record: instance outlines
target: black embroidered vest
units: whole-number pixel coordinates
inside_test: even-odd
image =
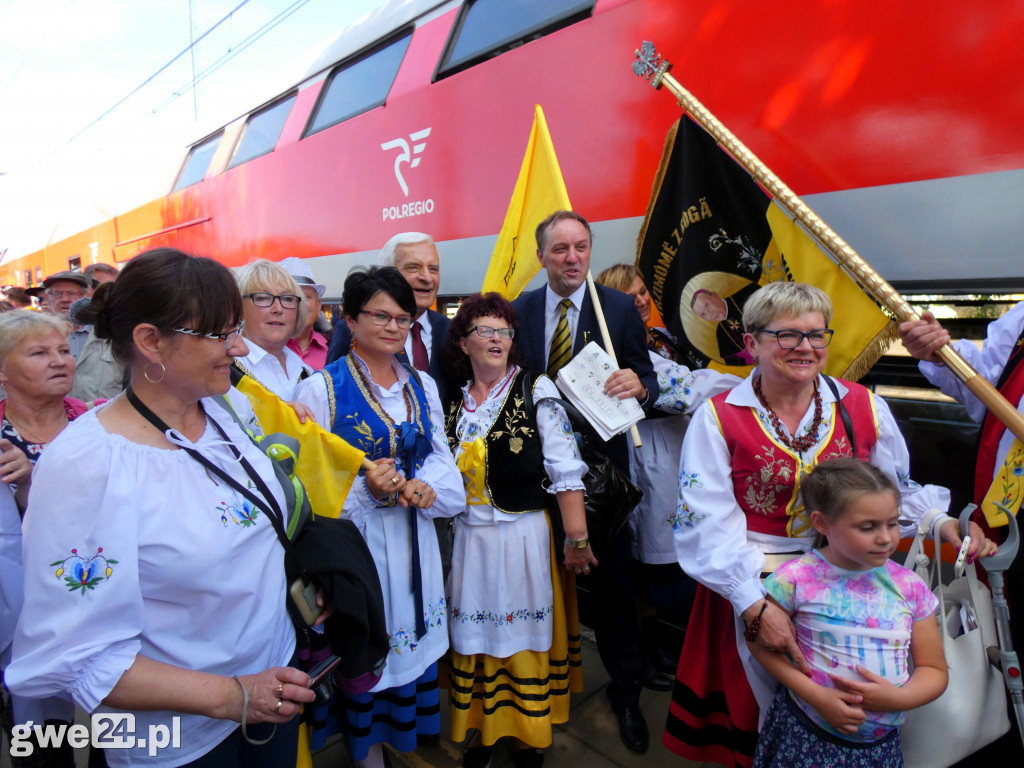
[[[484,438],[486,452],[485,465],[485,485],[488,497],[495,508],[506,513],[515,514],[544,509],[552,498],[544,489],[545,476],[542,448],[537,426],[536,413],[532,400],[526,401],[527,393],[531,398],[535,376],[520,370],[509,384],[501,410]],[[459,445],[456,429],[463,402],[462,389],[454,388],[453,396],[447,403],[445,429],[453,454]],[[524,392],[523,379],[526,375],[530,377]]]

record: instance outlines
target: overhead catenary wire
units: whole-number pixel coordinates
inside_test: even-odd
[[[241,0],[241,2],[197,38],[191,41],[189,45],[109,108],[72,136],[42,158],[39,162],[45,161],[73,142],[109,115],[183,56],[188,53],[200,42],[251,1],[249,0]]]
[[[173,90],[171,94],[153,108],[151,114],[155,114],[168,106],[181,96],[188,92],[190,88],[194,90],[196,86],[264,36],[311,0],[297,0],[294,3],[244,39],[236,46],[230,49],[196,75],[187,83]]]

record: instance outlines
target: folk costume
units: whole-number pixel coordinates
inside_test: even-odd
[[[449,590],[450,598],[452,739],[462,742],[471,728],[479,729],[485,747],[506,736],[515,736],[536,749],[551,745],[551,725],[568,721],[570,692],[582,692],[579,627],[574,578],[561,564],[562,542],[553,542],[545,505],[556,502],[552,493],[583,489],[582,477],[586,472],[564,411],[556,404],[534,405],[542,397],[560,397],[556,388],[546,376],[532,377],[514,365],[492,389],[484,402],[476,403],[467,384],[449,404],[445,428],[465,485],[466,511],[457,518]]]
[[[814,535],[799,495],[799,481],[821,461],[854,453],[834,395],[822,375],[817,378],[816,393],[795,434],[813,441],[799,453],[778,439],[771,412],[762,405],[753,387],[761,372],[757,369],[733,390],[715,397],[697,410],[688,428],[680,463],[679,502],[674,518],[676,551],[681,566],[700,583],[680,661],[664,741],[669,749],[691,760],[750,767],[755,750],[759,716],[766,713],[778,683],[752,658],[742,637],[744,626],[738,614],[765,596],[760,574],[778,564],[772,554],[808,552]],[[921,486],[910,479],[907,446],[886,404],[860,385],[833,379],[854,431],[857,456],[884,470],[901,490],[901,535],[910,536],[927,510],[949,508],[949,492],[937,486]],[[949,518],[941,513],[932,524],[939,527]],[[815,402],[820,397],[820,418]]]
[[[139,444],[106,430],[94,410],[82,415],[48,446],[35,467],[24,526],[24,604],[5,681],[13,694],[35,698],[68,692],[84,711],[118,712],[102,703],[139,654],[175,666],[226,676],[240,676],[290,664],[296,643],[295,628],[287,613],[283,549],[274,528],[264,513],[182,450],[170,450]],[[181,747],[152,753],[139,739],[133,748],[104,751],[111,768],[129,765],[179,766],[194,761],[238,733],[239,722],[163,711],[133,711],[137,733],[153,733],[156,727],[171,729],[173,713]],[[252,480],[233,451],[237,450],[264,480],[269,491],[287,514],[284,496],[270,461],[214,399],[199,400],[207,416],[206,431],[194,444],[176,430],[167,430],[168,441],[195,449],[243,486]],[[297,728],[281,725],[268,750],[280,739],[294,756]],[[248,401],[234,389],[228,393],[234,409],[249,420]],[[268,732],[252,724],[248,733],[256,739]]]
[[[395,457],[395,468],[409,479],[414,476],[434,489],[437,498],[430,509],[404,508],[392,496],[378,501],[369,494],[361,471],[343,505],[341,515],[350,518],[360,531],[373,555],[383,591],[388,633],[391,646],[382,677],[369,693],[343,695],[345,729],[353,759],[365,759],[372,744],[387,743],[402,752],[416,749],[417,734],[436,735],[441,731],[436,662],[448,648],[446,605],[439,552],[432,518],[453,516],[463,509],[465,494],[441,427],[441,407],[434,381],[424,373],[417,381],[397,359],[392,361],[398,381],[386,390],[371,380],[369,369],[354,351],[299,384],[294,398],[308,406],[319,424],[329,425],[332,432],[366,453],[371,460]],[[326,728],[313,733],[312,749],[317,749],[331,732],[338,730],[338,723],[326,722]]]
[[[975,471],[975,503],[979,504],[987,519],[998,525],[1005,525],[992,501],[997,501],[1016,511],[1024,500],[1024,445],[944,366],[921,362],[919,368],[923,375],[943,392],[965,405],[971,418],[982,425]],[[971,341],[958,340],[952,343],[957,352],[983,377],[995,386],[1006,399],[1024,414],[1024,302],[1020,302],[988,326],[986,338],[981,350]],[[1024,558],[1017,557],[1005,575],[1010,612],[1011,633],[1016,647],[1024,641]]]
[[[658,565],[677,563],[672,533],[674,513],[678,499],[678,490],[674,483],[664,481],[664,467],[676,465],[681,451],[688,416],[709,397],[732,388],[741,381],[739,377],[709,369],[692,370],[673,361],[670,352],[675,347],[666,331],[661,328],[659,333],[648,333],[649,355],[658,380],[658,398],[651,413],[637,425],[643,443],[639,448],[631,445],[630,470],[632,482],[643,491],[643,498],[630,515],[629,523],[634,533],[635,558],[645,564]]]

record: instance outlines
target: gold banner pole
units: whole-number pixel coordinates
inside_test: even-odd
[[[633,71],[639,77],[648,79],[656,90],[664,84],[678,100],[679,105],[731,155],[797,221],[844,267],[866,292],[895,315],[899,322],[921,319],[919,315],[890,284],[886,281],[847,243],[812,210],[698,100],[667,72],[671,64],[657,53],[652,43],[645,40],[640,50],[636,50]],[[940,359],[991,412],[1019,439],[1024,440],[1024,416],[966,362],[948,343],[937,352]]]

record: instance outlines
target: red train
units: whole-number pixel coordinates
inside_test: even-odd
[[[311,259],[314,271],[335,297],[351,264],[367,262],[390,236],[405,229],[429,232],[438,240],[443,260],[442,294],[478,291],[522,160],[536,102],[544,108],[572,204],[595,223],[595,268],[633,259],[635,236],[646,206],[666,131],[680,112],[673,99],[632,75],[633,50],[647,38],[673,63],[673,74],[883,274],[905,290],[1002,291],[1020,285],[1024,195],[1024,90],[1018,84],[1023,66],[1024,8],[1018,0],[920,4],[872,0],[780,0],[770,3],[741,0],[448,0],[396,0],[341,33],[330,54],[305,81],[193,145],[167,195],[123,211],[80,232],[26,254],[8,253],[0,267],[0,284],[31,284],[50,273],[98,260],[117,263],[150,246],[171,245],[237,265],[257,257]]]

